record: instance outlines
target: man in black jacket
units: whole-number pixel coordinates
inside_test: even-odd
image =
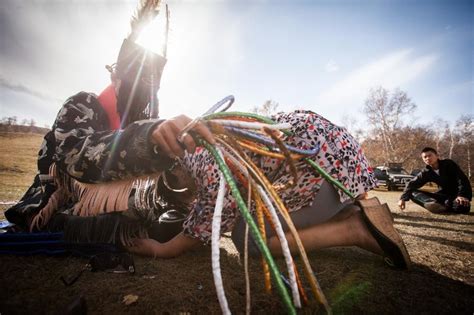
[[[407,185],[398,203],[401,210],[405,209],[405,201],[411,200],[430,211],[434,213],[448,212],[453,213],[469,213],[470,209],[470,202],[472,198],[472,189],[468,178],[454,161],[447,159],[439,159],[438,155],[436,150],[430,147],[425,147],[422,151],[421,155],[426,167],[411,181]],[[439,192],[433,193],[417,190],[428,182],[435,182],[440,188]]]

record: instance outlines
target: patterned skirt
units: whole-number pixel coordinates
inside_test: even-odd
[[[344,185],[353,195],[358,196],[372,189],[376,184],[371,168],[357,141],[343,128],[337,126],[321,116],[310,111],[299,110],[289,113],[281,113],[272,117],[274,121],[291,124],[292,136],[285,136],[281,139],[286,143],[304,149],[311,149],[319,145],[321,149],[319,153],[310,158],[328,173]],[[182,162],[182,166],[192,174],[197,188],[197,197],[184,224],[184,231],[186,235],[197,238],[206,243],[210,242],[212,220],[219,183],[219,174],[218,167],[211,154],[202,148],[197,148],[194,154],[186,155]],[[252,154],[253,159],[275,186],[288,188],[279,191],[281,198],[290,211],[297,211],[311,204],[321,186],[323,179],[309,166],[304,161],[296,162],[298,176],[295,185],[288,187],[287,183],[293,179],[285,162],[274,158]],[[233,196],[227,191],[224,203],[221,229],[222,233],[231,231],[237,219],[240,215]],[[339,192],[341,203],[350,198]]]

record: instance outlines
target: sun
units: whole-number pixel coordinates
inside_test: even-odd
[[[152,21],[147,25],[144,28],[137,39],[137,43],[142,46],[148,50],[160,55],[164,56],[167,37],[166,32],[166,23],[165,19],[160,15]]]

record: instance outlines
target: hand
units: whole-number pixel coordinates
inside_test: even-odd
[[[469,206],[470,201],[466,198],[461,196],[458,196],[454,201],[458,204],[462,206]]]
[[[152,142],[158,146],[160,150],[173,159],[178,156],[183,158],[185,150],[189,153],[194,153],[196,147],[196,143],[191,135],[187,134],[184,136],[181,143],[178,141],[178,137],[185,126],[189,124],[192,120],[188,117],[184,115],[182,115],[166,120],[156,127],[152,134]],[[199,122],[190,130],[199,135],[211,144],[215,144],[215,139],[210,131],[203,123]]]
[[[400,210],[404,210],[405,208],[405,202],[404,200],[400,200],[398,201],[398,205],[400,209]]]

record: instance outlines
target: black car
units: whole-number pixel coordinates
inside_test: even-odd
[[[411,181],[415,176],[411,175],[398,164],[392,165],[394,164],[389,164],[389,166],[379,166],[374,169],[374,174],[377,180],[378,186],[386,186],[388,191],[396,190],[400,188],[403,189],[409,181]]]

